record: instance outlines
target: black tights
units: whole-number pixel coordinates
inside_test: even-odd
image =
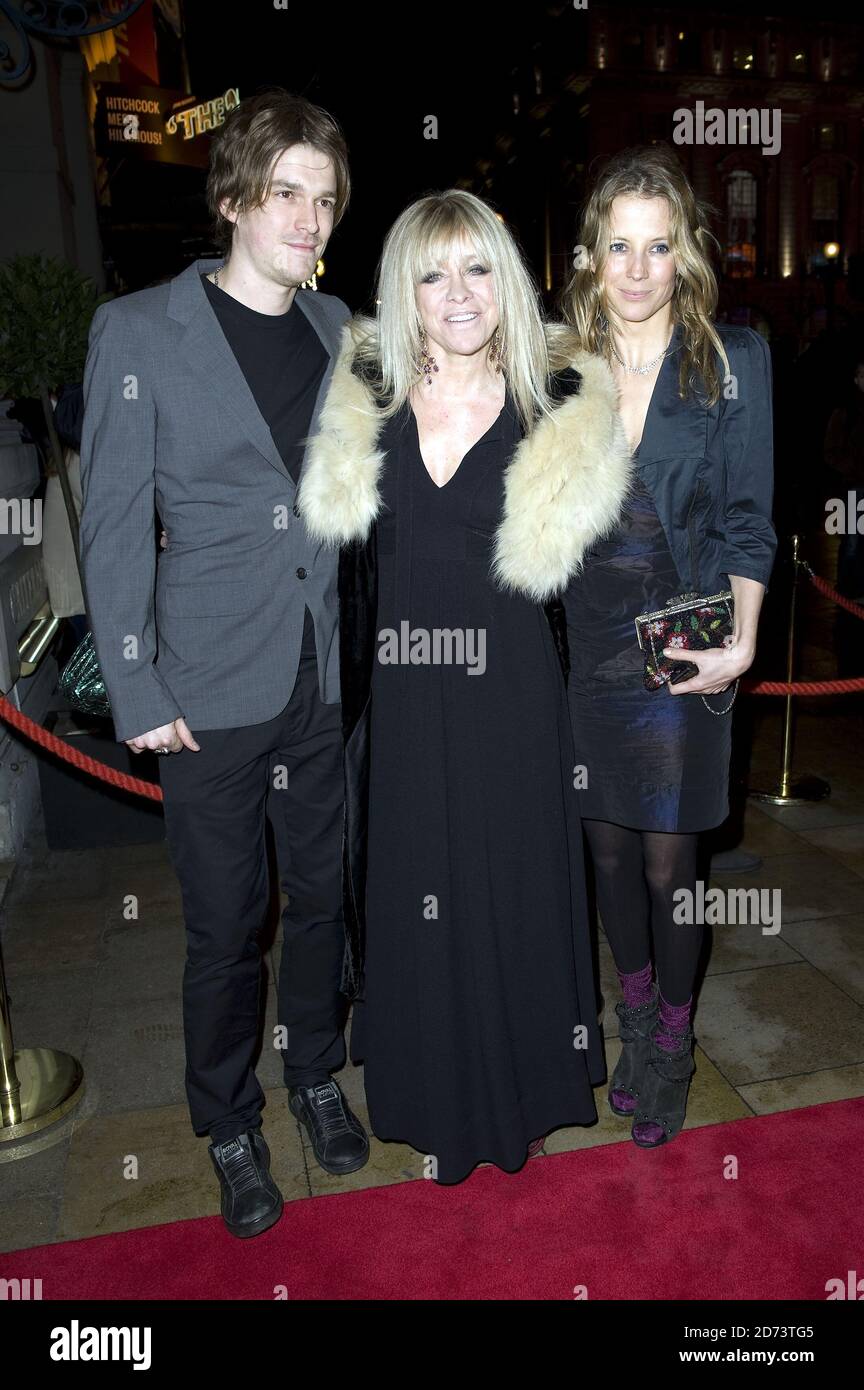
[[[691,998],[704,934],[703,925],[675,923],[673,892],[686,887],[695,898],[698,834],[645,832],[587,818],[583,823],[590,846],[595,875],[599,912],[618,970],[622,973],[640,972],[652,958],[651,943],[653,939],[657,978],[661,993],[668,1003],[682,1006]]]

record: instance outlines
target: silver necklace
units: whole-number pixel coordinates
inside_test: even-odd
[[[216,287],[219,287],[219,281],[218,279],[220,266],[214,270],[213,277],[213,282]]]
[[[613,339],[610,336],[610,344],[613,353],[617,360],[624,370],[632,374],[646,374],[663,359],[669,350],[669,345],[656,357],[647,363],[639,366],[627,366],[620,357],[615,348]]]

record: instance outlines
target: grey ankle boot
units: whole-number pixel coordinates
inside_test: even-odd
[[[692,1076],[696,1070],[693,1054],[693,1031],[688,1028],[675,1051],[670,1052],[658,1046],[652,1037],[649,1057],[637,1108],[634,1115],[631,1136],[638,1147],[657,1147],[676,1137],[684,1124],[687,1097]],[[652,1131],[647,1126],[656,1126]]]
[[[651,1037],[658,1018],[659,995],[655,984],[652,997],[646,1004],[629,1009],[622,1000],[615,1007],[619,1019],[622,1050],[610,1082],[608,1095],[610,1107],[615,1114],[629,1118],[633,1116],[636,1104],[640,1095],[651,1046]],[[614,1098],[616,1091],[632,1098],[633,1104],[625,1108],[616,1103]]]

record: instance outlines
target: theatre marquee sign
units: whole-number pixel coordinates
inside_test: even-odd
[[[239,104],[239,90],[233,87],[212,100],[196,103],[195,98],[183,93],[153,87],[100,83],[98,106],[94,129],[97,151],[105,157],[121,155],[203,168],[207,166],[211,133],[222,125],[227,114]]]

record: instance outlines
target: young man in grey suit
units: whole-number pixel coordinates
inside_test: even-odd
[[[328,1173],[353,1172],[368,1160],[368,1138],[331,1075],[345,1064],[341,882],[343,787],[338,665],[337,558],[308,537],[294,502],[307,438],[315,429],[349,309],[339,299],[298,287],[310,278],[349,197],[347,149],[336,121],[304,99],[275,88],[240,104],[214,141],[207,190],[225,260],[198,261],[170,283],[107,303],[94,317],[85,380],[81,544],[89,616],[120,742],[159,753],[167,839],[181,887],[188,946],[183,988],[187,1094],[195,1133],[209,1134],[227,1228],[237,1236],[255,1236],[279,1219],[283,1200],[269,1172],[269,1151],[260,1131],[263,1094],[252,1065],[259,1025],[261,955],[257,939],[269,903],[264,815],[274,826],[284,889],[288,892],[278,993],[284,1072],[291,1110],[306,1127],[317,1160]],[[154,502],[169,538],[156,565]]]

